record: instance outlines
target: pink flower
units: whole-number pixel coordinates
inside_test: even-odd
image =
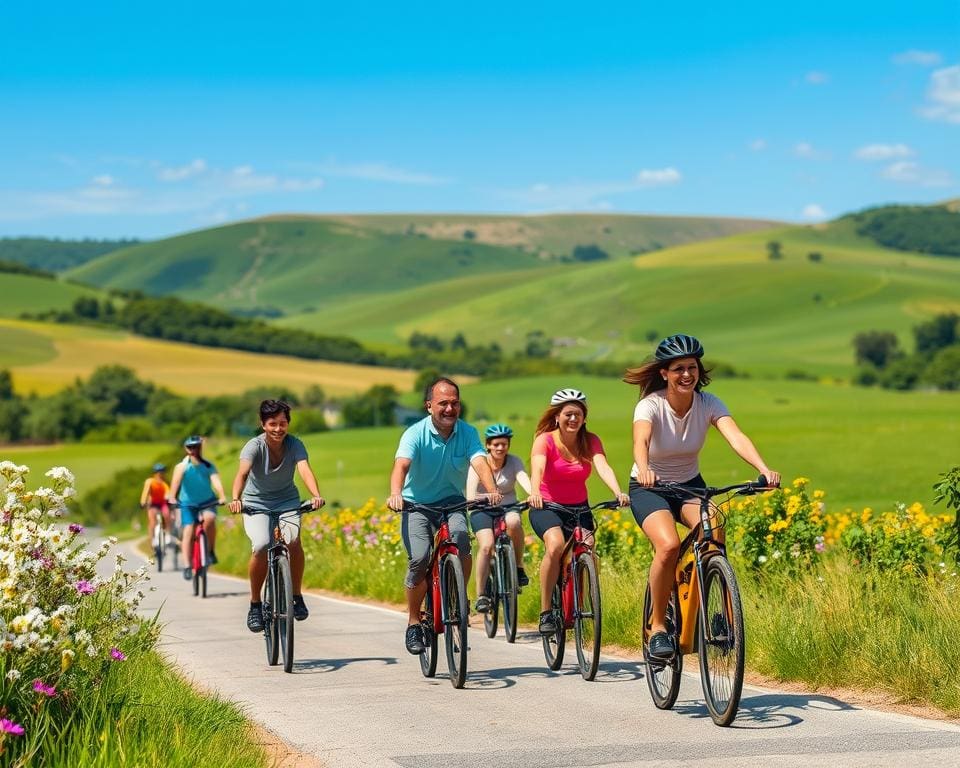
[[[119,649],[115,647],[111,647],[110,654],[111,658],[115,661],[122,661],[126,660],[127,656]]]
[[[0,721],[0,732],[7,733],[16,736],[22,736],[25,732],[23,726],[3,717]]]
[[[87,595],[92,594],[95,590],[94,586],[90,582],[86,580],[82,580],[75,583],[74,587],[79,594],[83,595]]]
[[[68,529],[71,533],[76,534],[82,533],[84,531],[84,527],[77,523],[71,523],[68,527]]]
[[[49,697],[53,697],[56,696],[56,690],[54,686],[47,685],[40,678],[33,681],[33,690],[39,693],[41,693]]]
[[[819,553],[821,553],[826,550],[824,549],[826,548],[824,542],[820,541],[818,541],[815,545],[815,551]]]

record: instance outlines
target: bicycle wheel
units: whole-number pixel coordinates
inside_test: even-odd
[[[499,596],[498,584],[500,583],[499,576],[500,567],[496,553],[490,560],[490,568],[487,580],[486,593],[491,596],[491,604],[488,610],[483,616],[484,626],[487,637],[492,638],[496,635],[499,617]]]
[[[550,635],[541,636],[545,658],[550,669],[555,671],[561,667],[565,650],[566,632],[563,618],[561,589],[558,583],[553,590],[551,600],[551,605],[557,627],[557,631]]]
[[[438,642],[434,627],[433,584],[433,571],[427,575],[428,586],[421,615],[421,624],[424,636],[425,651],[419,656],[422,674],[426,677],[432,678],[436,675],[437,659],[437,650]]]
[[[503,577],[503,590],[499,596],[502,604],[503,624],[507,643],[514,643],[517,630],[517,601],[518,597],[516,556],[511,542],[506,542],[501,551],[500,566]]]
[[[200,584],[200,573],[203,568],[202,543],[202,535],[199,535],[195,532],[192,545],[192,554],[191,558],[192,574],[192,588],[194,597],[199,594]]]
[[[728,726],[736,716],[742,689],[744,666],[744,632],[742,604],[734,571],[724,555],[715,555],[709,559],[704,569],[703,598],[708,627],[701,626],[699,657],[702,685],[707,705],[713,720],[717,725]]]
[[[165,533],[160,521],[158,520],[155,527],[154,538],[154,553],[157,571],[162,573],[163,567],[163,562],[166,544]]]
[[[294,612],[291,569],[288,556],[284,555],[277,557],[277,600],[276,605],[277,627],[277,635],[283,660],[284,672],[291,673],[294,659]]]
[[[273,557],[269,555],[268,572],[262,591],[262,610],[266,651],[268,664],[272,666],[278,664],[279,654],[279,638],[275,607],[277,603],[277,564]]]
[[[643,614],[643,655],[646,666],[646,679],[655,706],[661,709],[671,709],[675,703],[679,692],[681,678],[683,656],[678,651],[671,660],[655,659],[649,655],[647,643],[652,604],[650,588],[648,583],[645,592]],[[677,615],[677,596],[675,588],[671,593],[667,609],[668,620]],[[677,635],[676,626],[672,627],[668,626],[674,636],[675,646]]]
[[[591,682],[595,677],[598,668],[601,642],[601,604],[598,575],[595,561],[589,553],[581,553],[574,564],[574,575],[578,589],[578,603],[574,610],[574,633],[578,661],[582,677]]]
[[[442,593],[446,617],[444,631],[446,653],[451,683],[455,688],[462,688],[465,682],[467,670],[467,645],[468,609],[462,565],[457,555],[446,555],[442,565]]]

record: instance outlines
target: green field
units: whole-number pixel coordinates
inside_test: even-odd
[[[788,479],[810,477],[814,487],[827,491],[827,503],[831,509],[890,509],[896,501],[933,503],[932,483],[960,457],[960,426],[951,415],[960,411],[960,393],[903,393],[803,382],[719,380],[709,388],[727,403],[738,423],[754,441],[769,465]],[[636,390],[619,382],[594,378],[559,379],[549,377],[473,384],[462,388],[472,421],[482,426],[491,421],[508,421],[516,430],[513,451],[528,461],[533,428],[551,393],[561,386],[578,386],[587,393],[591,407],[588,424],[602,438],[610,460],[625,487],[631,463],[631,422]],[[329,432],[305,438],[325,496],[345,506],[357,505],[372,497],[381,502],[387,496],[389,475],[401,429],[389,428]],[[712,430],[700,462],[708,483],[721,484],[750,478],[753,470],[734,455],[718,433]],[[214,454],[223,473],[231,477],[236,465],[236,446],[228,444]],[[594,476],[591,480],[591,496],[598,501],[609,494]]]
[[[0,296],[4,297],[0,305],[0,317],[17,317],[26,312],[37,313],[49,310],[68,310],[76,299],[82,296],[95,296],[103,299],[102,292],[95,289],[76,285],[59,280],[54,280],[19,274],[0,273]]]
[[[236,394],[257,386],[283,386],[299,391],[318,384],[331,396],[346,395],[365,390],[375,384],[391,384],[402,390],[410,390],[415,377],[413,371],[260,354],[144,338],[116,329],[63,324],[0,320],[0,367],[11,369],[16,390],[21,393],[49,394],[72,384],[78,377],[87,378],[98,366],[120,364],[131,368],[142,378],[185,395]]]

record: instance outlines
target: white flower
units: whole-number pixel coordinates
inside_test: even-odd
[[[6,679],[11,682],[17,681],[21,676],[21,672],[16,669],[10,669],[6,674]],[[9,462],[3,462],[6,463],[11,463]]]
[[[73,485],[75,481],[75,477],[71,471],[65,467],[61,466],[56,466],[47,471],[45,475],[55,480],[62,481],[70,485]]]
[[[759,557],[758,555],[757,562],[761,564],[766,563],[768,558],[764,555],[760,555]]]

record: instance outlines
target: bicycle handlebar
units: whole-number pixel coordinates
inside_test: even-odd
[[[702,500],[707,500],[724,493],[733,492],[737,495],[754,495],[760,491],[771,490],[775,487],[770,485],[765,476],[760,475],[757,480],[729,485],[724,487],[708,487],[704,488],[666,481],[659,481],[646,489],[653,491],[680,491]]]
[[[303,513],[313,511],[312,502],[309,500],[301,502],[297,507],[287,509],[277,510],[252,509],[242,508],[240,513],[248,515],[266,514],[278,516],[293,513]]]
[[[433,513],[450,514],[469,510],[474,508],[485,507],[492,508],[486,499],[477,498],[473,500],[466,500],[450,504],[428,503],[421,503],[404,500],[402,512],[416,511]]]
[[[197,509],[207,509],[213,507],[227,506],[226,502],[222,503],[215,499],[211,499],[210,501],[200,504],[188,504],[187,506]],[[174,508],[186,506],[178,501],[167,501],[166,503],[168,507]]]

